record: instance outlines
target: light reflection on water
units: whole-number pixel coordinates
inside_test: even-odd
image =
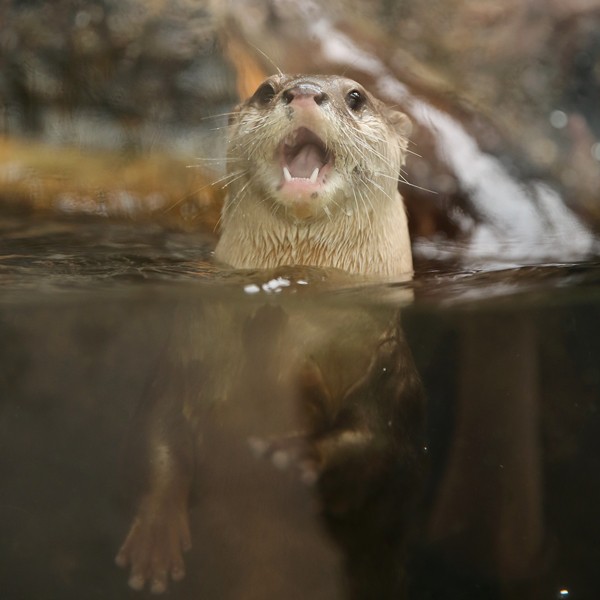
[[[81,221],[33,221],[4,218],[0,246],[0,424],[2,484],[0,488],[1,578],[8,597],[38,598],[129,597],[126,574],[112,563],[128,527],[129,487],[141,478],[132,449],[147,442],[144,427],[153,411],[171,418],[182,402],[200,440],[191,523],[194,549],[186,556],[186,580],[171,586],[173,597],[238,598],[307,598],[386,597],[394,587],[409,589],[411,598],[564,597],[593,598],[600,539],[595,511],[600,496],[597,483],[600,371],[600,267],[596,264],[549,265],[491,272],[425,273],[402,285],[350,283],[336,273],[290,269],[272,273],[232,274],[210,262],[211,239],[154,228]],[[426,420],[422,418],[414,389],[412,411],[395,402],[412,376],[411,353],[424,384]],[[390,348],[378,345],[392,327],[401,332]],[[155,381],[165,382],[166,396],[151,391]],[[368,443],[353,445],[366,432],[373,435]],[[402,361],[402,374],[388,375]]]

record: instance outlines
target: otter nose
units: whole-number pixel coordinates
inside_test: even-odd
[[[328,99],[327,95],[322,90],[316,86],[306,84],[302,84],[285,90],[282,94],[282,98],[285,104],[304,105],[311,105],[313,102],[320,105]]]

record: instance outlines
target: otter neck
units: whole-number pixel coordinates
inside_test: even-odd
[[[348,273],[368,276],[395,277],[412,273],[412,260],[405,208],[399,193],[395,192],[395,198],[374,210],[369,209],[355,210],[350,214],[338,213],[330,218],[324,216],[319,219],[303,221],[284,218],[274,213],[266,203],[245,198],[235,207],[225,207],[223,218],[223,231],[216,249],[216,258],[236,268],[263,269],[287,265],[300,265],[342,269]]]

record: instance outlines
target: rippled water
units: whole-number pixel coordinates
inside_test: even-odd
[[[128,529],[133,498],[128,487],[140,476],[129,456],[154,381],[163,377],[174,398],[179,384],[200,438],[191,521],[193,541],[184,582],[171,585],[170,598],[351,598],[401,597],[405,590],[410,598],[595,598],[600,544],[597,508],[600,498],[600,263],[558,264],[491,271],[418,274],[413,284],[366,284],[316,270],[283,269],[272,273],[231,273],[211,263],[212,238],[157,228],[80,220],[40,220],[4,215],[0,220],[0,511],[0,578],[5,598],[129,598],[137,594],[127,588],[127,573],[114,565],[114,557]],[[404,333],[410,350],[399,344],[390,358],[377,346],[391,328]],[[319,390],[302,365],[315,362],[331,394],[318,405]],[[413,389],[411,353],[425,388],[424,401]],[[344,446],[357,431],[373,434],[366,445]],[[311,470],[317,452],[326,457],[324,472]]]

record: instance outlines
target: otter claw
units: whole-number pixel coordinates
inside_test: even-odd
[[[162,573],[156,578],[152,580],[150,589],[151,593],[156,594],[160,594],[165,592],[167,587],[166,580],[166,573]]]
[[[128,584],[133,590],[140,591],[143,589],[145,582],[145,578],[141,575],[137,574],[139,575],[132,575],[129,579]]]
[[[185,576],[185,569],[182,567],[174,567],[171,572],[171,578],[175,581],[181,581]]]
[[[122,568],[126,567],[128,563],[127,559],[123,553],[119,552],[115,558],[115,563],[118,567]]]

